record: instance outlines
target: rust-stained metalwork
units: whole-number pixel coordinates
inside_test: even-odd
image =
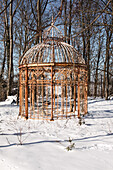
[[[28,68],[26,66],[25,71],[25,116],[27,120],[28,118]]]
[[[81,114],[87,114],[87,67],[83,58],[74,47],[64,42],[63,36],[59,30],[52,23],[49,29],[44,32],[43,37],[43,43],[38,44],[34,46],[26,52],[24,56],[20,57],[19,63],[19,67],[20,97],[20,104],[19,115],[26,118],[37,119],[45,119],[49,120],[60,119],[75,117],[77,114],[80,119]]]

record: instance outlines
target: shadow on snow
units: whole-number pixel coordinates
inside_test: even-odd
[[[45,143],[60,143],[69,142],[69,140],[44,140],[40,141],[32,142],[23,143],[22,146],[31,145],[33,145]],[[80,141],[84,140],[93,139],[101,137],[106,137],[113,136],[113,133],[110,134],[102,135],[100,135],[87,137],[75,139],[71,140],[74,141]],[[0,148],[5,148],[13,146],[21,145],[22,144],[13,143],[12,144],[4,145],[0,146]]]

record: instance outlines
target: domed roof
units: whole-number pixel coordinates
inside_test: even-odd
[[[63,41],[63,36],[61,32],[59,31],[57,27],[56,27],[52,24],[48,30],[44,32],[43,37],[44,40],[43,43],[38,44],[34,46],[27,51],[22,58],[20,58],[19,64],[22,65],[27,64],[31,64],[52,63],[78,63],[85,64],[85,62],[83,58],[82,57],[73,46],[68,44]]]

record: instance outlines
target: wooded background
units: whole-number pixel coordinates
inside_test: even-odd
[[[19,57],[23,55],[28,49],[34,45],[43,41],[42,36],[43,30],[51,25],[52,17],[53,16],[55,24],[61,31],[65,38],[65,42],[66,42],[74,46],[83,56],[86,62],[88,69],[88,96],[92,96],[96,97],[98,96],[105,97],[107,100],[113,93],[113,0],[1,0],[0,7],[0,100],[5,100],[9,95],[13,95],[17,93],[18,85],[18,72],[19,74],[18,65]]]

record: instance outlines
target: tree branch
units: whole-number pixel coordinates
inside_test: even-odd
[[[6,10],[13,1],[14,0],[10,1],[8,5],[0,12],[0,15]]]
[[[12,18],[14,16],[19,5],[21,1],[21,0],[17,3],[17,5],[12,15]],[[22,0],[22,1],[23,1],[24,0]]]
[[[96,20],[100,17],[107,7],[111,1],[112,0],[109,0],[105,7],[104,8],[98,16],[85,28],[78,33],[77,35],[73,36],[73,38],[76,37],[85,31],[90,27],[91,27]]]

